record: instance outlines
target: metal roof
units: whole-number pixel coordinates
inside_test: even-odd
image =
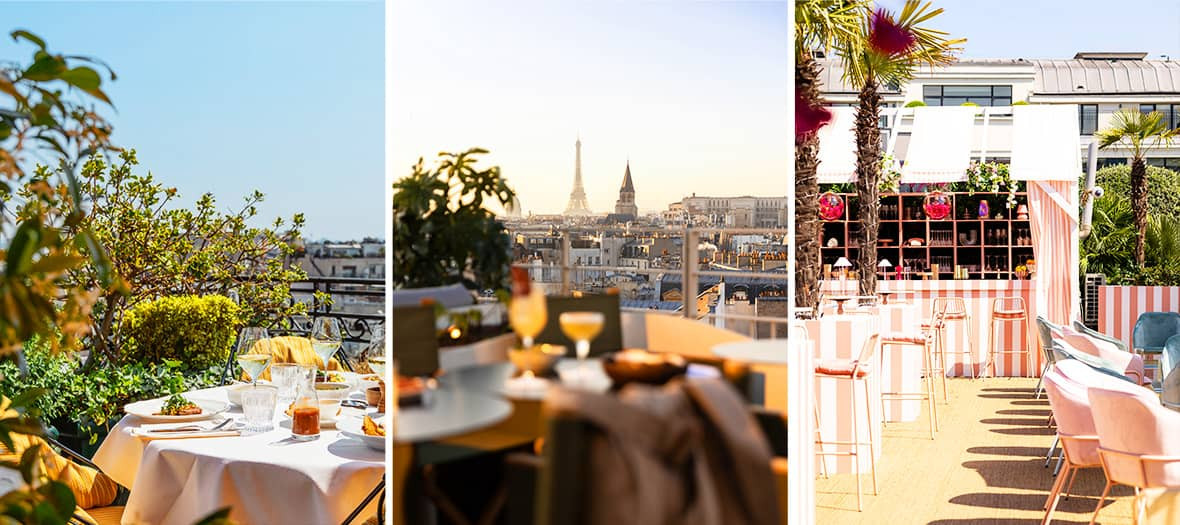
[[[1039,95],[1099,95],[1120,94],[1125,95],[1148,94],[1180,94],[1180,62],[1151,60],[1120,60],[1070,59],[1066,60],[1032,60],[1036,73],[1033,93]]]

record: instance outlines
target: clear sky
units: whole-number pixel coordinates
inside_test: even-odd
[[[1180,60],[1180,2],[1167,0],[935,0],[933,4],[946,10],[928,26],[948,31],[954,37],[968,39],[962,56],[973,58],[1071,58],[1079,51],[1148,52],[1149,58],[1160,59],[1160,55],[1169,55],[1172,60]],[[880,0],[878,4],[896,13],[904,4],[904,0]]]
[[[788,125],[790,67],[789,2],[695,2],[395,1],[391,11],[392,137],[394,179],[406,174],[418,157],[479,146],[489,149],[488,164],[498,164],[519,195],[525,212],[552,213],[564,211],[572,187],[575,161],[574,142],[580,132],[585,186],[590,206],[596,212],[612,211],[629,157],[640,211],[660,210],[690,194],[721,196],[785,196],[792,148]]]
[[[137,149],[141,168],[152,171],[159,181],[179,188],[185,204],[191,204],[201,193],[213,191],[223,209],[237,205],[254,188],[266,193],[267,199],[258,209],[264,221],[302,211],[308,219],[304,233],[308,238],[358,239],[364,236],[384,237],[384,90],[383,4],[379,2],[139,3],[0,3],[0,59],[29,61],[33,46],[13,43],[6,33],[24,27],[47,39],[51,51],[96,56],[110,63],[119,78],[105,87],[118,111],[108,113],[115,127],[113,138],[118,145]]]

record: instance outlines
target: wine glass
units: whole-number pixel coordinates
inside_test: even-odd
[[[529,294],[512,297],[508,310],[509,321],[513,329],[521,338],[523,347],[528,348],[533,346],[534,339],[544,328],[547,321],[547,312],[544,293],[538,288],[534,287]]]
[[[323,371],[327,373],[329,361],[341,345],[343,340],[341,325],[337,319],[329,317],[313,319],[310,335],[311,343],[315,352],[320,358],[323,364]]]
[[[257,327],[244,327],[239,333],[236,351],[236,360],[245,373],[251,377],[252,384],[256,386],[259,377],[271,363],[273,356],[269,334],[265,328]]]
[[[559,317],[559,323],[564,334],[576,343],[576,354],[580,365],[587,358],[590,348],[590,343],[602,330],[605,320],[605,316],[599,312],[575,311],[561,313]]]
[[[367,362],[371,371],[383,378],[385,377],[386,363],[386,345],[383,325],[379,325],[372,330],[374,330],[370,345],[366,352],[367,356]]]

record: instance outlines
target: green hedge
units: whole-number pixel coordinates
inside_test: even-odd
[[[187,369],[203,369],[225,362],[235,338],[241,311],[232,300],[222,295],[164,297],[136,305],[125,314],[121,326],[125,347],[124,356],[135,363],[158,364],[170,360],[179,362],[180,366]]]
[[[1147,166],[1149,214],[1160,214],[1180,218],[1180,173],[1169,169],[1151,166]],[[1096,174],[1096,185],[1103,188],[1106,195],[1120,195],[1126,197],[1130,197],[1130,166],[1125,164],[1108,166],[1098,170]],[[1084,189],[1085,182],[1084,175],[1079,184],[1079,189]]]

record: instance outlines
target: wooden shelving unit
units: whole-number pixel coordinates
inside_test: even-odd
[[[1016,279],[1013,268],[1034,258],[1029,220],[1016,218],[1017,206],[1028,203],[1026,192],[1016,193],[1016,205],[1010,209],[1006,207],[1008,193],[948,193],[952,201],[952,214],[938,221],[925,218],[922,206],[926,193],[885,194],[881,198],[878,259],[887,259],[894,265],[908,265],[912,272],[930,272],[934,263],[939,265],[939,279],[953,279],[956,266],[967,267],[969,279]],[[821,257],[823,264],[834,264],[839,257],[846,257],[855,264],[859,249],[857,238],[861,222],[854,219],[857,201],[856,194],[839,194],[845,199],[845,212],[840,219],[822,222]],[[978,218],[979,201],[986,199],[990,205],[989,219]],[[921,239],[921,246],[910,246],[909,240]],[[836,245],[828,246],[833,238]]]

